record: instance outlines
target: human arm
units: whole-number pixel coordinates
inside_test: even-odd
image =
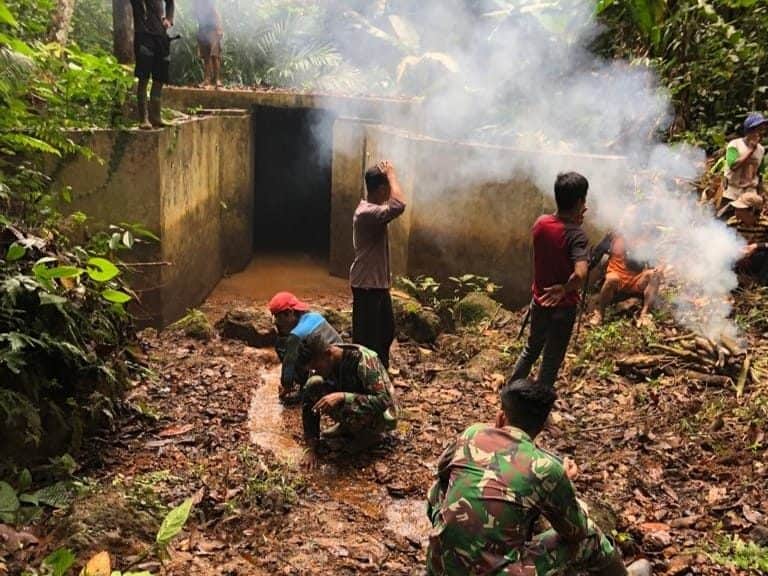
[[[175,8],[174,4],[174,0],[165,0],[165,15],[163,19],[163,26],[167,29],[173,26]]]
[[[743,154],[740,154],[738,148],[734,146],[729,146],[726,151],[726,162],[731,170],[738,170],[743,164],[749,160],[757,148],[759,142],[755,141],[752,145],[748,144],[747,149]]]
[[[542,513],[550,523],[553,528],[565,542],[575,545],[587,538],[589,530],[589,522],[587,514],[578,501],[569,473],[578,471],[571,468],[572,462],[561,464],[553,459],[546,462],[546,469],[542,471],[543,478],[540,485],[544,491],[541,495],[540,505]]]
[[[370,207],[366,214],[381,224],[386,224],[398,217],[404,212],[406,205],[401,186],[393,165],[388,161],[383,161],[378,164],[379,170],[387,176],[390,188],[390,195],[386,202]]]
[[[558,305],[570,292],[578,292],[588,276],[589,268],[589,261],[588,240],[583,230],[577,225],[566,230],[566,247],[569,259],[573,262],[574,269],[565,284],[557,284],[543,288],[543,294],[539,301],[542,306],[551,307]]]
[[[296,334],[289,334],[285,339],[282,355],[282,364],[280,385],[283,392],[290,390],[293,386],[296,375],[296,370],[300,352],[301,344],[301,340]]]
[[[427,514],[433,524],[439,511],[447,489],[450,477],[450,465],[453,460],[455,454],[458,446],[458,440],[453,440],[444,450],[438,460],[437,467],[437,478],[430,488],[428,494],[428,499]]]
[[[578,291],[581,287],[586,279],[588,272],[588,263],[586,259],[575,263],[573,272],[565,284],[559,284],[544,288],[543,295],[540,300],[541,305],[546,307],[557,306],[569,292]]]

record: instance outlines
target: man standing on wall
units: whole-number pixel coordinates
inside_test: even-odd
[[[215,0],[196,0],[196,13],[198,24],[198,32],[197,36],[199,57],[203,60],[204,72],[203,86],[207,87],[212,85],[217,88],[221,87],[221,42],[223,34],[223,30],[221,17],[215,5]]]
[[[131,0],[134,22],[135,75],[138,79],[137,96],[137,105],[140,128],[145,129],[163,126],[161,115],[162,106],[161,101],[163,84],[168,83],[170,59],[170,40],[166,31],[173,26],[174,10],[174,0]],[[152,82],[149,104],[147,100],[147,93],[150,77]]]
[[[579,291],[588,274],[588,240],[581,226],[586,212],[587,179],[576,172],[559,173],[554,186],[557,209],[555,214],[540,216],[532,228],[534,260],[533,300],[531,304],[530,319],[531,323],[528,341],[515,367],[511,380],[526,379],[534,363],[544,351],[538,379],[539,384],[553,386],[566,353],[576,316],[580,298]]]
[[[403,213],[406,206],[400,185],[391,161],[383,161],[365,172],[367,198],[360,201],[353,218],[353,240],[355,257],[350,269],[350,282],[353,294],[353,341],[375,351],[385,367],[389,368],[389,350],[394,337],[394,319],[390,291],[391,276],[389,258],[388,224]]]

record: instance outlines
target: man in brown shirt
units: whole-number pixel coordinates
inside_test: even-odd
[[[394,337],[394,319],[390,294],[391,274],[389,260],[388,224],[404,212],[406,205],[394,167],[389,161],[383,161],[365,172],[367,198],[360,201],[353,218],[353,239],[355,258],[350,269],[350,283],[353,294],[353,341],[375,351],[385,367],[389,367],[389,350]]]

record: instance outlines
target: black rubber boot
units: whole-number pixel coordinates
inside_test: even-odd
[[[153,127],[158,128],[166,127],[167,125],[162,120],[161,109],[162,111],[162,102],[160,99],[150,98],[149,103],[149,121]]]

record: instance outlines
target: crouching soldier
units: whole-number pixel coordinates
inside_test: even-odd
[[[276,351],[282,363],[279,397],[284,402],[294,399],[296,391],[300,394],[309,376],[306,342],[312,337],[327,345],[341,343],[342,339],[336,330],[318,312],[311,312],[308,305],[289,292],[278,292],[270,301],[268,307],[273,316],[278,333]]]
[[[308,341],[309,355],[309,366],[315,373],[306,383],[302,398],[302,413],[304,436],[309,448],[306,463],[308,467],[314,467],[316,451],[321,435],[320,425],[321,415],[325,414],[337,424],[322,433],[324,438],[335,437],[349,442],[349,448],[358,449],[371,445],[385,433],[396,428],[398,409],[394,389],[386,370],[375,352],[359,345],[328,344],[319,339],[314,338]]]
[[[577,472],[575,464],[567,459],[563,462],[535,445],[533,440],[543,428],[555,399],[553,387],[537,385],[528,379],[509,380],[500,392],[502,409],[497,415],[495,426],[477,423],[469,428],[443,452],[438,462],[438,478],[428,495],[428,513],[432,524],[428,552],[428,571],[429,575],[547,576],[575,571],[602,576],[650,576],[650,564],[643,559],[626,568],[613,544],[592,522],[576,496],[571,480]],[[533,523],[541,514],[548,520],[553,528],[537,535],[532,534]]]

